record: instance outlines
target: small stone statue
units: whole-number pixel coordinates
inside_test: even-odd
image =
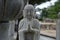
[[[35,9],[34,9],[33,5],[29,4],[27,4],[24,9],[23,11],[23,15],[24,17],[19,23],[19,30],[18,28],[19,36],[19,40],[39,40],[40,36],[40,25],[38,20],[36,19],[34,19],[35,14],[33,13],[35,13]]]

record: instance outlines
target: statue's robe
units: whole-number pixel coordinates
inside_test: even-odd
[[[19,24],[19,30],[18,28],[19,32],[18,30],[19,34],[19,40],[25,40],[26,37],[25,36],[25,32],[30,33],[26,31],[28,31],[28,26],[29,24],[32,29],[30,30],[32,30],[31,33],[33,33],[31,34],[27,34],[28,37],[30,37],[28,35],[31,35],[32,37],[32,34],[33,34],[33,36],[32,39],[30,36],[31,39],[28,40],[32,40],[33,37],[33,39],[34,40],[39,40],[40,36],[40,25],[38,20],[37,19],[33,19],[30,21],[29,21],[25,18],[21,20]]]

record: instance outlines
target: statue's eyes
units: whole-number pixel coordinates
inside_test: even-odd
[[[26,9],[25,12],[26,13],[33,13],[35,11]]]

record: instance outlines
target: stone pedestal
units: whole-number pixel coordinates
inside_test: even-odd
[[[13,39],[14,33],[15,21],[3,21],[1,22],[0,23],[0,40],[13,40],[14,38]]]
[[[5,23],[0,23],[0,40],[9,40],[8,32],[9,28],[9,22]]]

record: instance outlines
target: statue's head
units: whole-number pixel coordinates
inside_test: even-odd
[[[33,6],[34,5],[28,4],[27,4],[24,9],[23,12],[23,16],[26,18],[30,19],[34,17],[35,10]]]

